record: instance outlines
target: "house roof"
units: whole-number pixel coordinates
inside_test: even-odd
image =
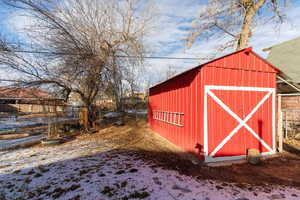
[[[19,99],[54,99],[49,93],[43,90],[34,88],[25,88],[7,87],[0,87],[0,98],[4,98]]]
[[[277,72],[280,72],[280,70],[272,64],[257,54],[252,50],[252,47],[250,47],[237,51],[231,53],[220,57],[215,59],[199,65],[193,68],[187,70],[181,73],[175,75],[163,81],[156,84],[149,88],[149,89],[155,87],[172,79],[193,70],[202,68],[204,66],[216,61],[232,55],[235,54],[243,52],[251,52],[252,54],[260,59],[267,64]]]
[[[298,38],[284,42],[280,44],[273,46],[269,48],[270,52],[268,56],[267,60],[274,65],[283,72],[285,78],[290,81],[298,83],[300,82],[300,37],[298,37]]]

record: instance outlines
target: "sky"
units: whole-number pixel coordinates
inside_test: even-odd
[[[186,37],[194,19],[198,16],[199,12],[205,5],[206,0],[149,0],[155,2],[157,8],[158,14],[156,21],[156,28],[147,38],[147,44],[151,50],[151,56],[184,57],[195,58],[207,56],[214,52],[218,44],[222,43],[222,40],[209,40],[209,41],[198,39],[196,43],[190,48],[186,48],[185,41]],[[250,44],[256,52],[264,57],[267,57],[267,53],[261,50],[263,49],[300,36],[300,1],[291,0],[289,6],[285,9],[285,13],[287,16],[287,22],[281,25],[279,29],[274,27],[274,23],[256,27],[253,31],[253,36],[251,39]],[[170,67],[178,72],[181,72],[196,66],[200,63],[204,62],[204,60],[145,60],[144,67],[147,72],[145,77],[145,81],[151,79],[152,84],[159,81],[164,78],[166,70]],[[20,31],[20,27],[22,27],[28,23],[26,18],[18,16],[14,13],[8,10],[0,4],[0,24],[1,32],[6,34],[13,38],[22,38]]]
[[[158,6],[162,15],[159,23],[161,31],[152,38],[152,43],[156,44],[158,55],[176,57],[205,57],[216,50],[216,46],[223,41],[210,40],[208,41],[199,39],[189,50],[185,45],[184,40],[188,34],[187,30],[191,27],[191,23],[199,13],[199,12],[204,5],[201,0],[160,0]],[[253,31],[253,36],[251,39],[250,44],[257,53],[266,58],[268,53],[261,50],[263,49],[300,36],[300,1],[290,1],[290,5],[286,8],[285,13],[287,16],[287,22],[281,25],[279,29],[273,24],[270,24],[256,27]],[[170,65],[180,72],[196,66],[197,64],[205,62],[204,60],[197,61],[175,60],[149,60],[149,65],[153,66],[154,71],[163,74]]]

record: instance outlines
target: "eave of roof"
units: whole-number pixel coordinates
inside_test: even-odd
[[[274,45],[263,49],[263,51],[269,51],[273,49],[271,48],[277,47],[283,45],[285,45],[289,43],[293,43],[292,42],[297,40],[300,39],[300,37],[296,37],[296,38],[286,41],[282,42],[278,44],[276,44]]]

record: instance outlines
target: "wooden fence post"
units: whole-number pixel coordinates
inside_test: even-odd
[[[88,113],[88,109],[85,107],[83,107],[80,111],[79,115],[81,126],[82,124],[87,131],[88,128],[88,116],[89,118]]]

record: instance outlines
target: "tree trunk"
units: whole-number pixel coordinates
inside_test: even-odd
[[[255,3],[252,3],[255,1],[248,0],[240,2],[245,6],[246,11],[240,35],[238,41],[236,50],[240,50],[248,47],[249,39],[251,36],[251,26],[253,22],[253,19],[256,14],[257,11],[263,6],[266,1],[267,0],[259,0]]]
[[[88,116],[88,128],[92,128],[94,123],[93,123],[95,120],[94,111],[93,104],[92,106],[91,104],[87,106],[87,108],[88,114],[87,112]]]
[[[242,27],[241,31],[237,45],[237,49],[235,50],[240,50],[248,47],[249,39],[251,36],[251,27],[253,19],[254,15],[255,17],[255,12],[254,8],[250,8],[249,11],[246,12],[244,21]]]
[[[86,130],[87,128],[87,130],[94,127],[96,118],[95,106],[91,103],[87,102],[84,102],[86,111],[86,114],[83,114],[86,116],[82,116],[82,118],[85,118],[81,120],[86,121],[88,122],[84,124]]]
[[[116,73],[114,76],[115,83],[114,88],[114,94],[116,106],[116,110],[119,112],[122,112],[124,108],[123,105],[124,101],[123,103],[123,92],[121,79],[119,76],[118,78]]]

